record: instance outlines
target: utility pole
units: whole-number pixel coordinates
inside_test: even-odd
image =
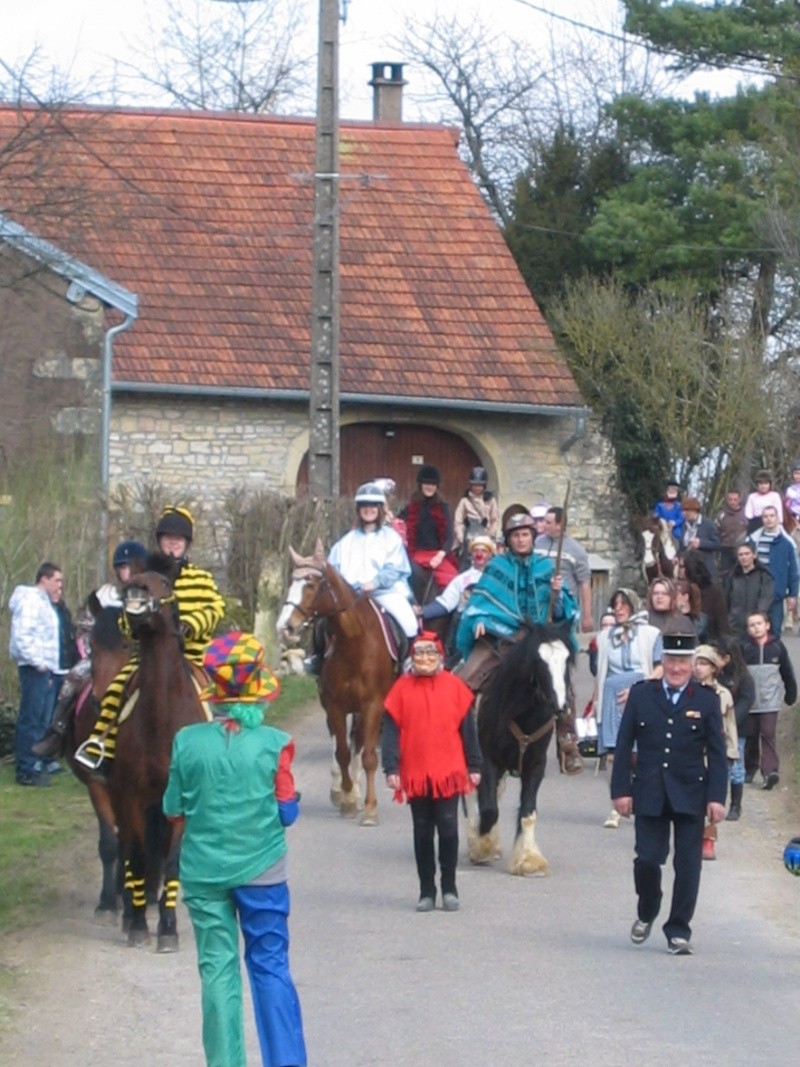
[[[338,61],[339,0],[320,0],[318,70],[317,116],[315,148],[312,317],[311,342],[309,462],[309,492],[315,498],[331,497],[339,495],[340,462],[339,431],[339,142]]]

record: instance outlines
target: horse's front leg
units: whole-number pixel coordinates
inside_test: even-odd
[[[160,953],[176,952],[179,946],[176,910],[179,885],[178,874],[182,831],[179,824],[169,823],[170,841],[164,865],[164,886],[159,902],[159,920],[156,951]]]
[[[331,800],[339,809],[341,815],[351,818],[357,814],[359,798],[351,774],[351,747],[349,742],[346,715],[337,716],[332,715],[328,716],[329,729],[334,738],[334,754],[339,773],[339,787],[335,789],[333,783],[331,790]]]
[[[364,739],[362,753],[362,764],[366,778],[366,789],[364,809],[360,822],[362,826],[378,826],[376,780],[376,775],[378,764],[378,747],[382,713],[382,708],[379,703],[367,713],[364,729]]]
[[[127,943],[129,947],[138,947],[148,942],[150,937],[146,916],[146,902],[145,879],[146,865],[144,844],[141,838],[135,838],[126,852],[127,860],[125,882],[126,889],[130,894],[130,908],[131,912]]]
[[[543,876],[549,873],[549,864],[539,850],[535,838],[537,793],[545,772],[547,753],[551,734],[549,734],[528,749],[522,766],[520,804],[517,825],[517,834],[509,866],[510,873],[517,875],[526,875]]]
[[[468,853],[470,861],[474,864],[488,864],[501,855],[498,824],[499,810],[499,777],[497,768],[492,759],[485,754],[480,783],[477,792],[477,817],[472,829],[468,829]]]

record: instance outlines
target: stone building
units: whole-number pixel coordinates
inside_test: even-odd
[[[17,148],[18,181],[4,190],[4,240],[15,256],[36,258],[38,300],[5,297],[4,315],[23,325],[31,320],[30,304],[54,306],[51,327],[3,351],[3,375],[59,433],[97,434],[111,487],[149,476],[181,498],[200,498],[213,515],[232,486],[303,493],[307,480],[314,140],[312,120],[222,114],[83,109],[63,112],[47,134],[48,152],[58,167],[31,166],[43,137]],[[485,465],[501,503],[561,502],[571,480],[570,531],[614,569],[627,551],[627,537],[613,487],[613,458],[457,149],[457,133],[449,127],[382,121],[341,124],[341,415],[342,493],[379,474],[395,477],[401,498],[411,493],[419,464],[433,462],[443,470],[443,493],[455,503],[474,464]],[[66,182],[88,199],[88,209],[75,212],[70,226],[31,202],[48,202],[42,187]],[[0,139],[20,141],[19,126],[45,122],[41,114],[0,109]],[[15,448],[23,437],[0,426],[4,448]],[[29,240],[10,242],[8,229],[17,226]]]

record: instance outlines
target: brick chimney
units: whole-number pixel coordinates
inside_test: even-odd
[[[402,122],[402,97],[403,87],[407,84],[403,77],[403,63],[372,63],[372,80],[368,83],[373,89],[373,121]]]

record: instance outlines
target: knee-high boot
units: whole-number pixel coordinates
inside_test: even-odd
[[[737,821],[741,816],[741,809],[743,794],[743,784],[731,784],[731,799],[729,811],[726,817],[726,821]]]

